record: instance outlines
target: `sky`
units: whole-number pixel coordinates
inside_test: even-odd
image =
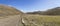
[[[23,12],[27,12],[40,11],[46,11],[44,10],[50,9],[56,7],[60,7],[60,0],[0,0],[0,4],[5,4],[11,6],[13,6],[19,10],[21,10]]]

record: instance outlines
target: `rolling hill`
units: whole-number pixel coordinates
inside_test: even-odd
[[[9,15],[17,15],[22,13],[22,12],[11,6],[1,4],[0,7],[0,16]]]

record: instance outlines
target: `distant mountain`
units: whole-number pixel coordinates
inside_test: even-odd
[[[53,8],[46,11],[46,14],[49,15],[60,15],[60,7],[55,7],[57,8]]]
[[[17,15],[21,13],[22,13],[22,12],[11,6],[1,4],[0,7],[0,16],[7,15]]]
[[[49,9],[45,11],[37,11],[31,12],[27,12],[27,14],[35,14],[46,15],[60,15],[60,7],[56,7],[56,8]]]
[[[36,11],[32,12],[28,12],[25,14],[40,14],[42,12],[40,11]]]

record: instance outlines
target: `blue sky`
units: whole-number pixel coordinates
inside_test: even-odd
[[[16,7],[17,9],[23,11],[23,12],[27,12],[38,11],[44,11],[48,9],[50,9],[56,7],[60,7],[60,0],[0,0],[0,4],[7,4],[7,5]]]

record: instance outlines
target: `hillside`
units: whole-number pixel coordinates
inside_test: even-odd
[[[11,6],[1,4],[0,7],[0,16],[9,15],[15,15],[23,13],[22,12]]]

